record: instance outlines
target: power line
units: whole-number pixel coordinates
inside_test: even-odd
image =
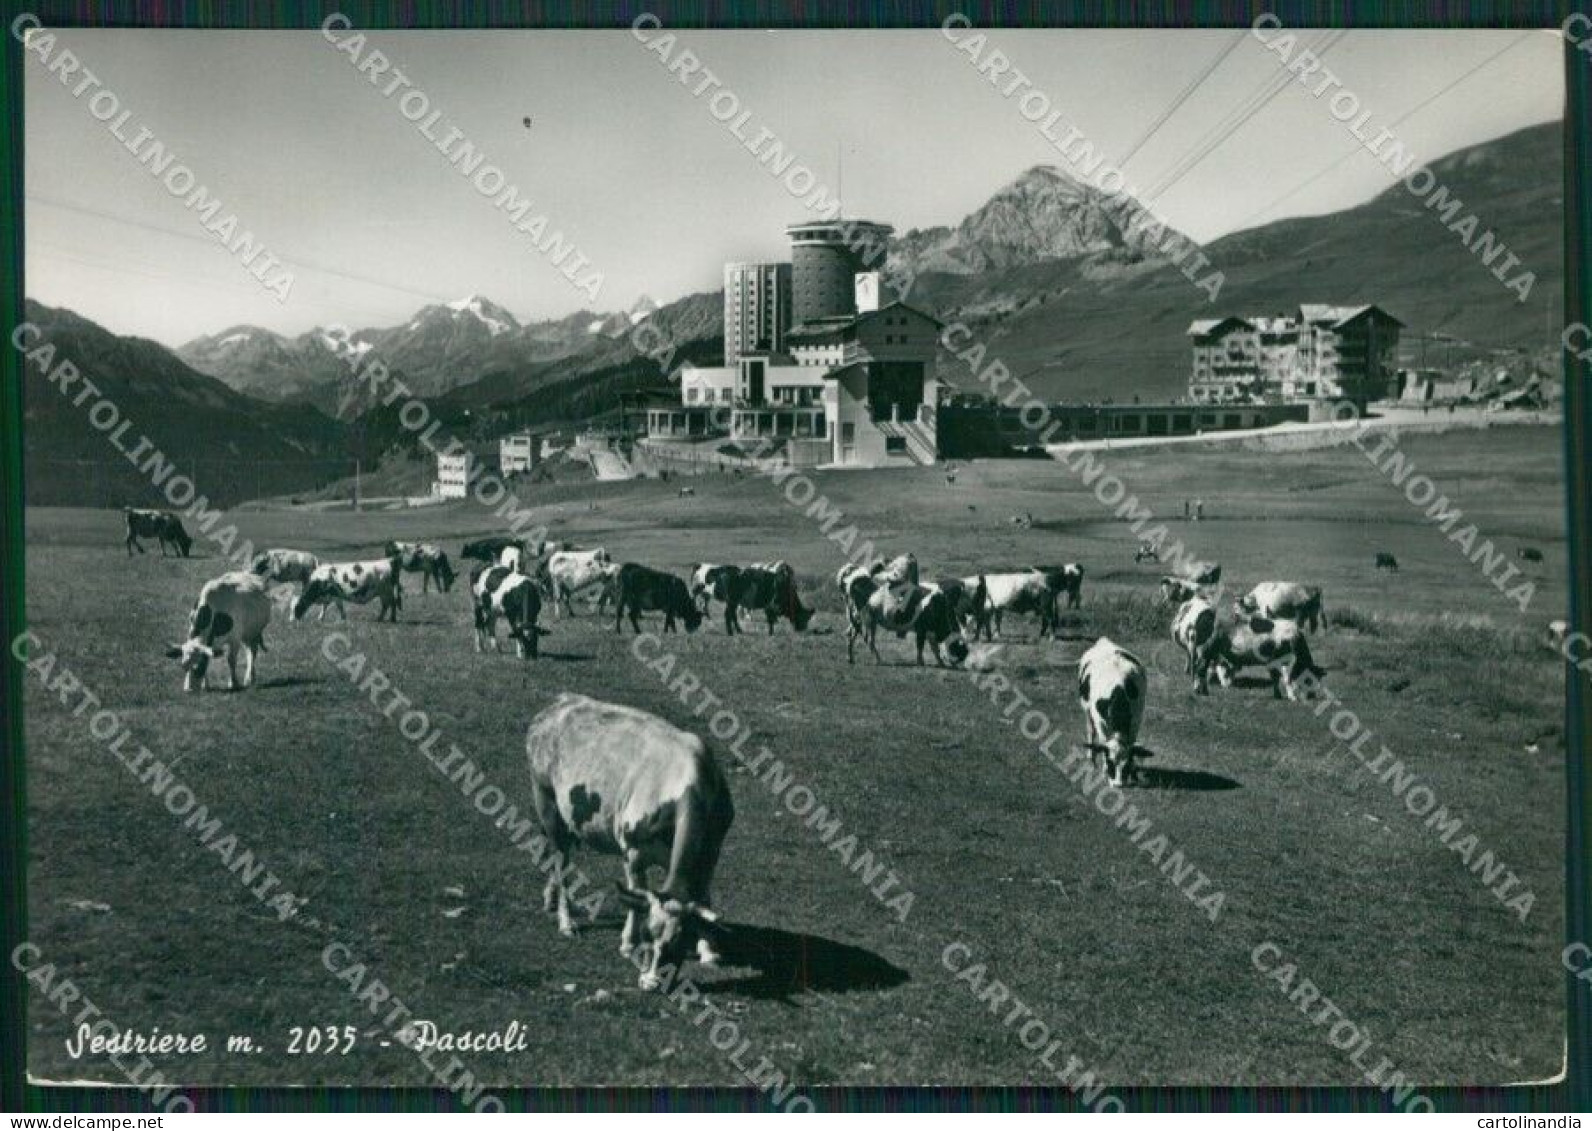
[[[1148,193],[1147,203],[1152,203],[1181,182],[1259,112],[1267,106],[1296,80],[1296,73],[1285,70],[1265,82],[1231,114],[1204,136]],[[1346,31],[1332,30],[1320,37],[1307,49],[1319,61],[1346,35]]]
[[[212,247],[224,246],[215,237],[175,230],[128,217],[67,202],[29,195],[24,199],[35,204],[76,212],[169,236],[193,241]],[[314,272],[381,288],[434,302],[453,301],[449,296],[423,291],[393,283],[351,273],[301,257],[277,257],[279,262],[306,271]]]
[[[1137,139],[1117,164],[1119,169],[1124,167],[1186,101],[1200,85],[1204,83],[1216,69],[1248,36],[1249,32],[1240,32],[1235,39],[1212,60],[1174,99]]]
[[[1477,72],[1533,36],[1535,32],[1527,32],[1472,67],[1390,123],[1385,129],[1391,130],[1404,122],[1459,85]],[[1252,215],[1250,222],[1254,223],[1273,209],[1337,169],[1360,153],[1365,151],[1361,145],[1356,147],[1265,206]]]

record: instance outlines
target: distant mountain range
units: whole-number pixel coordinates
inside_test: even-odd
[[[343,474],[351,462],[342,426],[310,406],[265,404],[189,367],[164,346],[146,339],[118,336],[68,310],[47,307],[29,299],[24,315],[56,349],[56,359],[70,359],[118,409],[120,419],[130,423],[121,446],[132,451],[145,436],[213,503],[228,504],[257,496],[301,490]],[[92,401],[77,406],[32,365],[25,365],[23,395],[26,490],[27,502],[109,506],[159,502],[149,480],[86,417]]]
[[[1041,396],[1062,400],[1161,399],[1184,395],[1190,354],[1185,330],[1193,319],[1226,314],[1271,314],[1308,302],[1379,304],[1405,323],[1408,360],[1419,361],[1418,335],[1446,335],[1445,361],[1459,362],[1507,348],[1537,350],[1550,339],[1563,285],[1562,127],[1552,122],[1450,154],[1430,165],[1438,180],[1537,275],[1529,303],[1522,305],[1432,210],[1398,183],[1362,206],[1325,216],[1282,220],[1222,237],[1201,249],[1226,280],[1214,304],[1165,255],[1188,238],[1172,231],[1148,242],[1140,228],[1122,226],[1099,192],[1054,167],[1030,168],[955,226],[908,231],[893,242],[890,257],[917,273],[910,302],[948,321],[964,321],[1001,361]],[[715,291],[611,313],[582,311],[554,320],[522,323],[503,307],[479,295],[424,307],[402,325],[357,330],[353,348],[380,359],[446,419],[471,425],[567,423],[614,409],[618,392],[659,386],[662,362],[717,363],[722,353],[722,296]],[[283,444],[317,452],[336,449],[339,424],[365,415],[367,441],[402,438],[356,383],[336,337],[319,328],[292,338],[242,325],[186,343],[173,355],[156,343],[115,337],[66,311],[47,311],[53,333],[73,333],[115,372],[183,391],[147,402],[152,419],[169,416],[176,436],[196,401],[207,403],[200,434],[226,435],[217,443],[271,450],[278,425],[288,425]],[[646,320],[648,341],[673,343],[674,357],[646,358],[631,331]],[[955,357],[944,354],[941,377],[974,390],[977,380]],[[236,433],[222,424],[231,414],[252,416]],[[29,436],[30,449],[54,431]]]

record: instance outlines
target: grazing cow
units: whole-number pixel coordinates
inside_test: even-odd
[[[434,581],[439,592],[449,592],[455,580],[455,573],[446,553],[434,544],[400,542],[394,541],[386,544],[384,551],[388,559],[396,559],[404,572],[421,572],[423,593],[428,592]]]
[[[944,593],[959,624],[976,636],[987,615],[989,597],[987,585],[983,576],[963,578],[946,578],[933,583],[933,587]]]
[[[979,627],[987,640],[992,640],[1001,634],[1003,618],[1006,613],[1039,615],[1039,637],[1053,634],[1057,620],[1057,604],[1059,592],[1045,572],[1037,568],[1022,572],[986,574],[982,577],[987,589],[988,601]],[[991,624],[995,632],[991,636]]]
[[[1200,694],[1208,694],[1210,660],[1208,650],[1217,633],[1218,612],[1215,606],[1203,597],[1193,596],[1183,602],[1175,614],[1171,627],[1172,639],[1185,651],[1187,658],[1187,674],[1195,678],[1195,691]]]
[[[1392,553],[1378,551],[1375,555],[1375,569],[1399,572],[1399,565],[1397,559]]]
[[[764,611],[770,636],[779,617],[788,618],[797,632],[805,631],[814,611],[802,605],[796,588],[794,570],[785,561],[742,566],[728,565],[697,566],[692,572],[691,593],[704,615],[711,599],[723,602],[726,633],[731,636],[741,631],[738,612],[743,609]]]
[[[1235,605],[1235,615],[1241,620],[1255,617],[1294,621],[1312,631],[1325,631],[1328,626],[1320,587],[1273,581],[1258,584],[1246,595],[1238,599]]]
[[[1281,698],[1284,692],[1289,700],[1297,700],[1303,691],[1308,699],[1309,687],[1299,688],[1298,681],[1307,674],[1317,679],[1326,673],[1314,664],[1306,636],[1298,624],[1292,620],[1255,617],[1245,624],[1219,629],[1207,650],[1208,659],[1217,678],[1223,687],[1231,687],[1235,673],[1247,667],[1265,666],[1271,677],[1274,697]]]
[[[1517,555],[1520,560],[1536,563],[1541,563],[1544,559],[1542,552],[1538,549],[1531,547],[1521,547],[1517,549]]]
[[[167,556],[168,544],[184,558],[189,557],[192,541],[178,516],[170,512],[158,510],[123,508],[126,525],[125,547],[130,558],[135,548],[139,554],[145,553],[139,538],[153,538],[158,540],[163,556]]]
[[[626,957],[642,946],[644,965],[638,984],[646,991],[658,987],[660,964],[678,968],[692,952],[704,965],[717,965],[717,916],[711,909],[711,882],[735,813],[728,781],[702,739],[641,710],[565,692],[533,719],[526,738],[533,802],[540,824],[561,861],[551,870],[543,895],[544,910],[556,909],[560,934],[573,935],[565,879],[575,845],[621,855],[626,879],[620,895],[628,910],[619,949]],[[668,869],[661,889],[649,889],[647,872],[655,867]]]
[[[313,572],[320,564],[315,555],[302,551],[287,549],[270,549],[256,556],[252,565],[253,572],[269,583],[297,583],[302,586],[307,584]]]
[[[623,622],[627,615],[636,634],[641,632],[639,617],[642,612],[661,611],[665,614],[663,632],[674,632],[676,616],[683,621],[688,632],[695,632],[704,617],[692,598],[687,583],[675,575],[634,563],[625,563],[618,569],[615,632],[621,632]]]
[[[601,603],[605,605],[617,580],[617,575],[607,551],[603,547],[585,551],[559,550],[547,556],[539,567],[538,578],[544,593],[553,603],[556,615],[562,616],[566,610],[572,617],[574,613],[570,598],[575,594],[599,585],[603,586]]]
[[[263,633],[270,620],[271,606],[264,579],[252,573],[236,570],[209,581],[203,588],[190,618],[188,639],[184,643],[171,645],[165,653],[168,658],[176,659],[185,675],[184,686],[188,692],[202,691],[208,687],[207,675],[210,662],[226,654],[232,690],[241,690],[253,684],[256,653],[265,649]],[[240,651],[245,655],[243,675],[240,681],[237,662]]]
[[[488,642],[493,651],[497,651],[496,622],[500,615],[506,620],[510,636],[516,641],[520,658],[537,658],[539,637],[546,632],[537,625],[543,601],[532,578],[505,565],[477,567],[470,576],[474,608],[475,650],[480,653]]]
[[[523,541],[516,537],[501,535],[484,538],[466,543],[461,550],[461,558],[480,562],[486,564],[493,564],[499,562],[503,549],[513,546],[525,549]]]
[[[1125,780],[1137,778],[1136,758],[1141,755],[1137,742],[1145,705],[1148,684],[1144,665],[1136,657],[1105,637],[1101,637],[1080,658],[1078,664],[1078,699],[1085,718],[1086,744],[1093,765],[1103,755],[1106,770],[1114,787],[1121,787]]]
[[[1192,582],[1185,579],[1171,576],[1162,576],[1160,583],[1160,593],[1162,602],[1169,605],[1181,605],[1185,602],[1199,595],[1199,587]]]
[[[969,649],[949,597],[936,587],[906,581],[893,586],[883,584],[874,579],[874,586],[863,607],[860,618],[852,622],[848,635],[848,662],[854,662],[854,641],[860,635],[865,639],[877,662],[883,663],[876,646],[877,629],[881,626],[901,637],[910,630],[915,635],[917,664],[923,666],[923,646],[928,643],[938,666],[946,666],[940,650],[943,643],[954,667],[966,660]]]
[[[679,497],[686,498],[695,496],[695,492],[693,487],[686,486],[679,489]]]
[[[378,622],[389,617],[394,624],[402,604],[401,576],[397,562],[389,558],[356,562],[321,565],[315,569],[294,607],[293,620],[302,620],[312,606],[319,606],[317,620],[324,620],[327,606],[336,607],[343,620],[347,620],[345,602],[366,604],[373,600],[379,600]]]
[[[1135,553],[1134,560],[1136,564],[1146,560],[1160,562],[1158,550],[1154,543],[1146,541],[1140,543]]]
[[[858,565],[846,564],[837,571],[836,583],[842,594],[847,614],[849,632],[848,639],[848,650],[853,639],[864,630],[867,604],[878,585],[875,571]]]

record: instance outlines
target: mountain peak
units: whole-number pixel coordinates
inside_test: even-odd
[[[520,324],[514,316],[501,306],[477,294],[472,294],[464,298],[445,304],[446,308],[456,316],[471,315],[484,324],[492,336],[520,329]]]

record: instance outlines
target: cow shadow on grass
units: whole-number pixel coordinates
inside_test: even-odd
[[[719,945],[723,966],[734,971],[751,970],[713,981],[709,988],[716,993],[733,993],[753,998],[780,1000],[804,991],[835,992],[875,991],[893,988],[910,980],[909,972],[869,950],[818,936],[747,924],[727,923]]]
[[[1225,776],[1204,771],[1140,766],[1138,770],[1140,788],[1197,792],[1224,791],[1242,788],[1241,783]]]
[[[276,678],[258,680],[252,687],[253,689],[264,690],[319,685],[328,681],[321,679],[314,679],[303,676],[288,676]]]

